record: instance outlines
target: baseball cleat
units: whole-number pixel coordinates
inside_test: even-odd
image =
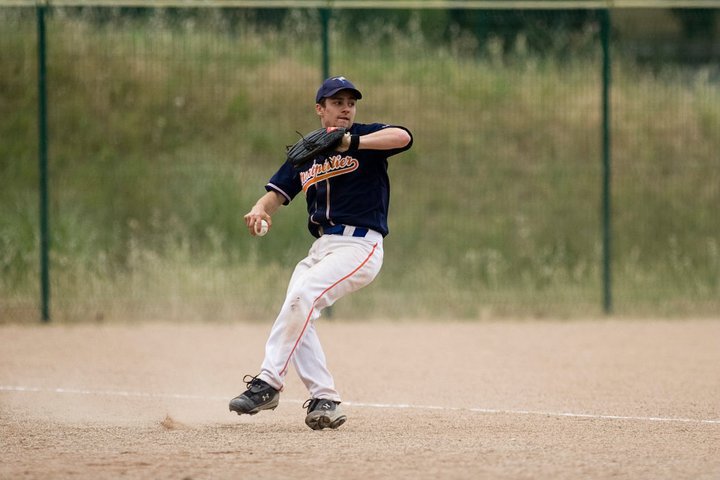
[[[304,422],[313,430],[321,430],[325,428],[335,429],[342,425],[348,418],[343,414],[339,406],[341,402],[337,402],[327,399],[309,399],[303,404],[303,408],[307,408],[307,415]]]
[[[279,392],[264,381],[254,376],[246,375],[243,379],[248,389],[244,393],[232,399],[229,404],[229,410],[237,412],[238,415],[244,414],[253,415],[263,410],[273,410],[278,406],[279,400]]]

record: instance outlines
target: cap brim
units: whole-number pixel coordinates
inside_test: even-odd
[[[356,99],[361,99],[362,95],[360,91],[356,89],[347,87],[342,87],[331,91],[327,93],[322,97],[316,100],[319,102],[322,98],[326,98],[331,97],[341,91],[346,90],[347,90],[353,93]]]

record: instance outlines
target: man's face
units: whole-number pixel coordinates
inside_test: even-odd
[[[349,129],[353,124],[356,112],[356,100],[354,96],[351,92],[342,90],[333,96],[325,99],[324,105],[320,104],[316,104],[316,112],[321,118],[322,127],[342,127]]]

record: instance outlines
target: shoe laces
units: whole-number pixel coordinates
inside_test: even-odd
[[[307,409],[308,414],[309,413],[315,410],[318,405],[322,402],[327,402],[331,403],[335,405],[339,404],[341,402],[337,402],[328,399],[310,398],[303,403],[302,407]]]
[[[250,375],[248,374],[243,377],[243,382],[246,383],[246,387],[250,390],[253,386],[257,386],[262,385],[263,381],[256,376]]]

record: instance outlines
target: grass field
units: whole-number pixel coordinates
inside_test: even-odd
[[[317,26],[310,21],[289,32],[248,25],[233,34],[201,24],[183,27],[127,22],[98,25],[60,13],[48,19],[48,54],[53,306],[56,319],[161,318],[252,319],[273,314],[292,267],[309,247],[301,198],[277,215],[272,233],[260,241],[246,235],[241,220],[279,164],[295,132],[315,128],[312,99],[320,79]],[[600,63],[594,32],[587,32],[576,52],[538,57],[518,47],[506,56],[499,45],[474,46],[461,37],[446,46],[399,35],[375,57],[338,33],[331,37],[332,70],[350,76],[366,95],[359,106],[358,122],[382,121],[407,125],[415,135],[414,149],[391,161],[392,207],[384,270],[372,288],[337,306],[336,314],[354,318],[378,315],[395,317],[576,316],[600,312]],[[616,45],[612,87],[613,179],[613,264],[616,311],[621,314],[707,315],[720,308],[720,164],[720,93],[713,69],[672,66],[651,70],[628,61]],[[36,318],[38,290],[36,63],[34,22],[11,9],[0,10],[0,109],[11,114],[0,116],[0,203],[0,316],[10,319]]]

